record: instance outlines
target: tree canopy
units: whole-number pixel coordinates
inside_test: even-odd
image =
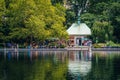
[[[83,10],[80,17],[81,19],[82,24],[83,22],[87,24],[91,29],[92,30],[92,34],[91,39],[92,39],[94,43],[96,39],[97,36],[100,43],[101,42],[105,42],[110,40],[118,43],[119,41],[120,43],[120,35],[118,35],[120,30],[120,25],[119,27],[120,19],[120,15],[119,17],[120,11],[120,1],[118,0],[71,0],[71,2],[68,2],[67,6],[68,5],[71,7],[67,9],[66,14],[67,15],[66,18],[66,23],[67,27],[70,27],[72,23],[76,22],[78,20],[76,19],[78,11],[81,7]],[[102,36],[105,38],[100,39],[100,36]],[[75,2],[74,4],[72,3]],[[106,39],[105,37],[106,35]],[[78,7],[75,7],[76,6]]]
[[[119,17],[120,11],[120,1],[118,0],[16,0],[0,0],[0,36],[1,36],[0,40],[1,44],[3,42],[14,42],[21,43],[26,42],[30,43],[32,41],[43,41],[47,39],[47,38],[56,37],[60,39],[64,39],[67,38],[67,34],[66,29],[70,27],[72,24],[72,23],[76,22],[78,17],[77,15],[79,10],[82,9],[81,16],[80,15],[81,22],[83,22],[87,24],[91,29],[92,31],[92,36],[90,37],[94,42],[97,36],[99,40],[99,42],[105,42],[111,40],[115,42],[120,42],[120,37],[119,33],[120,29],[120,15]],[[99,38],[102,36],[104,37],[103,40]]]
[[[4,37],[8,39],[6,40],[1,38],[1,41],[11,41],[16,42],[16,41],[21,42],[28,41],[26,42],[37,41],[43,41],[48,38],[51,37],[56,37],[61,39],[62,38],[66,38],[67,34],[66,30],[63,24],[65,21],[65,11],[66,9],[62,6],[60,4],[56,4],[53,6],[50,0],[17,0],[6,1],[8,0],[2,0],[0,3],[3,6],[0,6],[1,10],[0,12],[0,16],[3,17],[2,22],[1,20],[0,30],[2,30],[4,31],[0,33],[0,35],[6,36]],[[5,24],[2,24],[3,23]],[[6,30],[3,30],[4,29]]]

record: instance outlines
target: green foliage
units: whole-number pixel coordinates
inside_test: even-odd
[[[111,23],[105,22],[100,22],[96,21],[93,25],[92,30],[93,36],[99,38],[97,39],[101,42],[104,42],[108,40],[112,40],[111,39],[113,32],[113,27],[109,24]]]
[[[120,44],[117,44],[112,41],[108,41],[106,44],[108,45],[106,46],[115,47],[120,47]]]
[[[92,26],[95,21],[95,15],[90,13],[85,13],[81,15],[81,22],[82,22],[86,23],[89,27],[93,27]]]
[[[70,0],[70,4],[68,1],[68,6],[71,6],[70,10],[69,8],[66,13],[67,13],[66,17],[67,21],[66,21],[67,23],[67,27],[70,27],[72,23],[74,23],[77,19],[76,17],[78,12],[78,8],[79,9],[81,8],[85,10],[82,11],[81,18],[81,23],[83,22],[85,23],[91,28],[92,32],[93,32],[91,37],[94,42],[97,36],[100,43],[101,42],[105,42],[109,40],[112,40],[116,42],[120,42],[119,38],[120,38],[119,32],[120,30],[120,26],[119,28],[120,22],[120,15],[119,17],[120,11],[120,5],[119,0],[86,0],[88,1],[84,0],[85,1],[77,0],[79,1],[74,0]],[[75,5],[73,5],[73,2],[77,3],[75,9]],[[86,5],[84,5],[85,3],[86,1]],[[106,29],[107,28],[108,28],[108,30]],[[101,25],[101,29],[100,27]],[[102,40],[101,38],[102,36]],[[77,5],[78,4],[80,5]],[[106,26],[106,28],[105,27]]]
[[[1,43],[4,38],[4,35],[5,29],[3,29],[5,25],[6,19],[4,15],[5,13],[5,4],[4,0],[0,0],[0,34],[1,37],[0,40]]]
[[[105,44],[107,44],[107,46],[115,46],[115,43],[111,41],[109,41]]]
[[[72,25],[71,24],[77,21],[78,10],[83,9],[80,18],[81,16],[81,23],[83,22],[85,23],[91,28],[92,32],[93,32],[91,37],[94,42],[97,36],[98,37],[98,41],[101,42],[105,42],[111,40],[115,42],[120,42],[120,37],[119,33],[120,29],[119,24],[120,26],[120,15],[119,17],[120,11],[120,5],[119,0],[73,0],[27,0],[1,0],[0,3],[0,33],[1,39],[0,37],[0,42],[8,42],[12,41],[14,42],[18,41],[18,43],[21,42],[43,41],[47,38],[54,37],[56,37],[60,39],[65,39],[69,36],[67,36],[66,28],[68,28]]]
[[[22,39],[22,42],[29,42],[27,43],[34,41],[43,41],[48,38],[51,37],[57,37],[61,39],[62,38],[66,38],[67,34],[63,24],[65,21],[65,13],[66,9],[60,4],[55,4],[54,6],[52,5],[50,0],[16,0],[9,1],[5,0],[1,0],[0,3],[0,17],[4,17],[3,18],[0,24],[0,34],[3,38],[0,39],[1,41],[5,41],[4,37],[5,39],[6,37],[7,41],[11,41],[16,42],[17,40],[18,44]],[[6,11],[3,11],[4,10]],[[2,24],[3,23],[5,24]]]
[[[67,10],[66,13],[66,25],[68,29],[75,20],[75,17],[76,15],[73,11],[69,10]]]
[[[119,16],[120,12],[120,3],[112,3],[112,5],[110,7],[110,19],[114,28],[115,41],[118,42],[120,42],[119,38],[120,40],[120,34],[119,36],[120,31],[119,33],[120,29],[120,25],[119,27],[120,23],[120,14]]]
[[[104,43],[97,43],[93,44],[94,49],[95,48],[99,48],[106,47],[106,44]]]
[[[109,47],[120,47],[120,44],[117,44],[112,41],[108,41],[105,43],[97,43],[93,44],[93,47],[96,48]]]

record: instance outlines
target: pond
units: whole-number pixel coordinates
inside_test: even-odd
[[[110,51],[112,52],[106,51],[89,52],[87,51],[20,51],[20,52],[4,51],[6,52],[0,51],[0,80],[119,80],[120,78],[120,52],[116,52]]]

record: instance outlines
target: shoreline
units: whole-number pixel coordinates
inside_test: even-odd
[[[94,51],[120,51],[120,48],[91,48],[93,52]]]
[[[120,51],[120,48],[96,48],[82,47],[73,47],[71,48],[35,48],[37,49],[30,48],[32,49],[24,48],[0,48],[0,51],[30,51],[28,50],[35,51],[81,51],[79,50],[85,51],[89,51],[91,48],[91,51]]]

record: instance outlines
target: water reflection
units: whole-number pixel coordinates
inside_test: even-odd
[[[93,53],[86,51],[33,51],[29,50],[27,51],[1,51],[0,54],[0,80],[119,80],[120,78],[120,52],[93,52]]]
[[[82,75],[85,75],[90,71],[91,67],[91,55],[86,51],[33,51],[27,50],[29,51],[21,51],[23,52],[15,51],[8,51],[0,52],[0,63],[1,61],[0,68],[1,71],[0,76],[0,80],[2,79],[6,80],[10,79],[8,80],[35,80],[33,79],[40,80],[68,80],[75,79]],[[74,76],[73,78],[71,77]],[[76,74],[77,72],[77,76]]]
[[[92,62],[92,67],[91,71],[86,77],[87,79],[98,80],[119,80],[120,78],[120,52],[114,52],[110,51],[112,52],[106,51],[103,51],[99,52],[95,52],[93,53]]]
[[[64,80],[66,79],[66,75],[68,62],[68,56],[67,52],[59,51],[54,52],[52,51],[32,51],[18,52],[10,51],[6,51],[6,53],[2,52],[0,52],[0,63],[1,61],[0,68],[0,80]]]
[[[5,59],[9,60],[13,60],[12,59],[16,60],[23,59],[21,60],[25,59],[29,59],[30,61],[41,58],[42,57],[46,58],[46,59],[50,57],[51,55],[55,61],[58,61],[59,60],[63,62],[67,60],[65,59],[68,58],[68,54],[67,51],[34,51],[30,50],[26,51],[21,51],[23,52],[9,50],[9,51],[0,52],[0,55],[1,59],[7,60]]]
[[[68,76],[69,76],[69,80],[73,80],[73,79],[77,80],[81,80],[81,78],[85,76],[90,72],[91,68],[91,53],[88,53],[88,51],[77,51],[73,52],[70,52],[69,55],[69,62],[68,67],[69,71]]]

